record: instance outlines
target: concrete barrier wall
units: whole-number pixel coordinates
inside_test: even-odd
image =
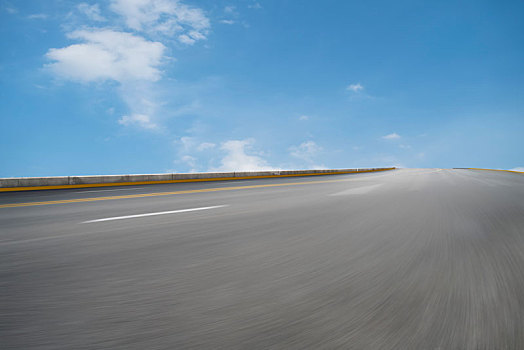
[[[191,181],[210,181],[222,179],[269,177],[282,176],[282,177],[293,176],[321,175],[378,171],[391,170],[396,168],[368,168],[366,169],[324,169],[302,170],[278,170],[272,171],[238,172],[202,173],[183,173],[161,174],[113,175],[75,176],[43,177],[7,178],[0,178],[0,191],[10,189],[15,190],[19,188],[31,189],[31,187],[67,188],[68,187],[94,187],[114,184],[123,185],[130,185],[136,183],[163,183]]]

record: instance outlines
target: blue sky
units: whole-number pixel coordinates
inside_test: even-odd
[[[449,167],[524,168],[524,3],[520,1],[252,1],[112,0],[100,1],[36,0],[28,1],[0,0],[0,148],[0,177],[245,170],[330,167],[335,168],[396,166],[405,167]]]

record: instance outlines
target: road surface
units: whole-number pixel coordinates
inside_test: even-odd
[[[378,173],[106,188],[0,193],[0,349],[429,349],[524,349],[524,174],[489,171],[433,169],[402,169]]]

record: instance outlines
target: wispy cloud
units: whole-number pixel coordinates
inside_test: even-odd
[[[261,3],[255,2],[252,4],[248,5],[248,8],[255,9],[260,9],[263,7],[259,4]]]
[[[400,135],[394,132],[395,133],[388,134],[384,136],[382,136],[382,139],[389,140],[393,140],[400,139],[401,137]]]
[[[198,145],[196,149],[199,151],[204,151],[209,150],[215,148],[216,144],[208,142],[203,142]]]
[[[132,125],[151,130],[156,130],[158,129],[158,125],[154,123],[148,115],[138,114],[134,114],[129,116],[126,115],[121,117],[118,121],[119,124],[127,126],[132,126]]]
[[[78,11],[85,15],[88,19],[95,21],[100,22],[106,21],[106,18],[101,15],[101,12],[98,4],[90,5],[86,3],[80,3],[77,7]]]
[[[174,144],[177,146],[177,160],[175,160],[175,163],[183,163],[191,169],[190,172],[195,172],[205,170],[205,168],[200,165],[199,157],[202,158],[200,153],[206,151],[212,150],[216,145],[213,143],[205,142],[201,142],[195,137],[189,136],[185,136],[175,140]]]
[[[174,142],[180,144],[182,147],[182,151],[187,153],[188,152],[192,151],[195,146],[196,146],[197,142],[197,140],[193,137],[188,136],[184,136]]]
[[[261,157],[252,153],[252,147],[255,143],[255,139],[247,139],[243,140],[230,140],[222,143],[220,149],[227,154],[221,159],[221,164],[219,167],[210,169],[213,171],[254,171],[275,170],[275,168],[271,166]]]
[[[48,15],[47,14],[39,13],[37,14],[32,14],[27,16],[27,19],[47,19],[48,17]]]
[[[322,150],[322,148],[313,141],[309,140],[304,142],[297,146],[291,146],[288,150],[290,155],[295,158],[299,159],[305,162],[307,166],[313,167],[317,168],[322,166],[315,164],[315,157],[319,155]]]
[[[187,34],[182,34],[178,36],[178,40],[182,43],[190,45],[192,45],[198,40],[206,39],[204,35],[197,32],[190,32]]]
[[[185,163],[191,168],[189,172],[191,173],[198,172],[197,165],[197,160],[195,157],[188,155],[184,155],[181,159],[181,161]]]
[[[355,83],[357,84],[351,84],[346,87],[346,90],[351,91],[355,93],[357,93],[365,89],[364,88],[360,83]]]
[[[201,9],[189,6],[180,1],[172,0],[142,0],[138,1],[120,0],[112,0],[110,7],[113,11],[120,15],[124,18],[126,24],[130,29],[151,34],[160,34],[169,37],[173,37],[176,33],[180,42],[187,44],[192,44],[198,40],[202,40],[206,38],[209,32],[210,26],[210,21]]]
[[[219,20],[219,23],[225,24],[232,25],[238,22],[239,13],[237,10],[236,6],[235,6],[229,5],[231,6],[225,6],[223,10],[224,15],[224,19]]]
[[[310,117],[306,115],[301,115],[298,119],[301,121],[306,121],[310,119]]]
[[[12,4],[6,3],[5,3],[3,7],[3,9],[9,14],[13,14],[11,15],[18,13],[18,9],[11,5]]]
[[[234,6],[228,6],[224,7],[224,12],[229,14],[233,14],[236,13],[236,7]]]

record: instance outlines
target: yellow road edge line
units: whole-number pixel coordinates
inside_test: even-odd
[[[244,186],[226,187],[191,190],[176,191],[168,192],[161,192],[141,194],[114,196],[83,198],[64,200],[60,200],[40,202],[13,203],[0,205],[0,208],[24,207],[49,205],[73,203],[88,202],[122,199],[124,199],[151,197],[183,194],[214,192],[247,189],[271,187],[290,186],[313,184],[340,182],[349,180],[347,179],[338,179],[336,180],[328,180],[287,183],[275,184],[254,185]]]
[[[185,179],[175,180],[153,181],[130,182],[110,183],[86,184],[64,185],[36,186],[18,187],[12,187],[0,188],[0,192],[30,191],[35,190],[73,189],[78,188],[108,187],[117,186],[147,185],[152,184],[159,184],[182,183],[195,182],[239,180],[264,178],[287,177],[309,176],[330,175],[375,172],[390,170],[394,170],[396,168],[386,168],[384,169],[357,171],[338,172],[326,173],[318,173],[296,174],[274,175],[255,176],[233,177],[208,178],[196,179]]]
[[[497,169],[493,169],[475,168],[468,168],[466,169],[475,170],[493,171],[497,171],[508,172],[513,173],[524,174],[524,172],[517,171],[511,170]]]

